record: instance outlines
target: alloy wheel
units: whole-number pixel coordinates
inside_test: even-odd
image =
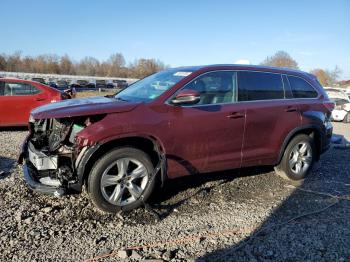
[[[294,146],[290,154],[289,159],[289,165],[292,172],[298,175],[301,175],[307,171],[310,166],[312,162],[312,149],[311,145],[307,142],[300,142]]]
[[[146,187],[149,179],[149,175],[147,170],[145,166],[139,161],[133,158],[125,157],[117,160],[107,167],[103,173],[101,177],[100,184],[101,191],[104,198],[110,203],[114,205],[120,206],[124,206],[132,203],[140,198]]]

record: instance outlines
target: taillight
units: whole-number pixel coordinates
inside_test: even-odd
[[[325,102],[323,104],[328,111],[329,109],[330,113],[333,109],[334,111],[335,105],[333,102],[329,101]]]

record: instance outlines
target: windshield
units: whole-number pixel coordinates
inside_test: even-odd
[[[136,82],[125,89],[119,92],[114,98],[127,101],[134,101],[149,102],[153,100],[168,90],[185,77],[189,75],[193,72],[192,70],[170,69],[156,73]]]

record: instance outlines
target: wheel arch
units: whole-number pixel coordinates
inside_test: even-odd
[[[102,156],[114,148],[120,147],[127,146],[139,149],[143,151],[149,155],[151,159],[152,163],[155,168],[158,163],[160,163],[160,159],[164,159],[165,153],[164,149],[159,141],[155,137],[149,136],[128,136],[124,137],[116,138],[106,141],[101,144],[93,146],[86,151],[84,155],[77,168],[77,172],[78,180],[81,187],[86,182],[88,177],[96,161]],[[162,185],[167,178],[166,173],[166,164],[164,164],[161,170],[161,179]]]
[[[293,129],[286,137],[284,140],[280,149],[279,155],[277,160],[277,164],[280,163],[286,148],[292,139],[296,136],[300,134],[305,134],[313,138],[315,143],[316,151],[317,149],[316,159],[318,162],[321,153],[322,143],[322,139],[321,134],[322,132],[320,128],[316,126],[312,125],[306,125],[308,126],[304,126]]]

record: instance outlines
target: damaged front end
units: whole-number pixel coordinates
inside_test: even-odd
[[[19,163],[23,164],[24,178],[31,189],[42,193],[60,196],[64,195],[69,191],[81,192],[82,184],[81,166],[86,162],[98,146],[88,146],[80,143],[78,133],[94,123],[103,119],[106,115],[102,114],[100,115],[45,119],[36,119],[31,118],[29,121],[29,134],[22,146],[22,151],[19,158]]]

